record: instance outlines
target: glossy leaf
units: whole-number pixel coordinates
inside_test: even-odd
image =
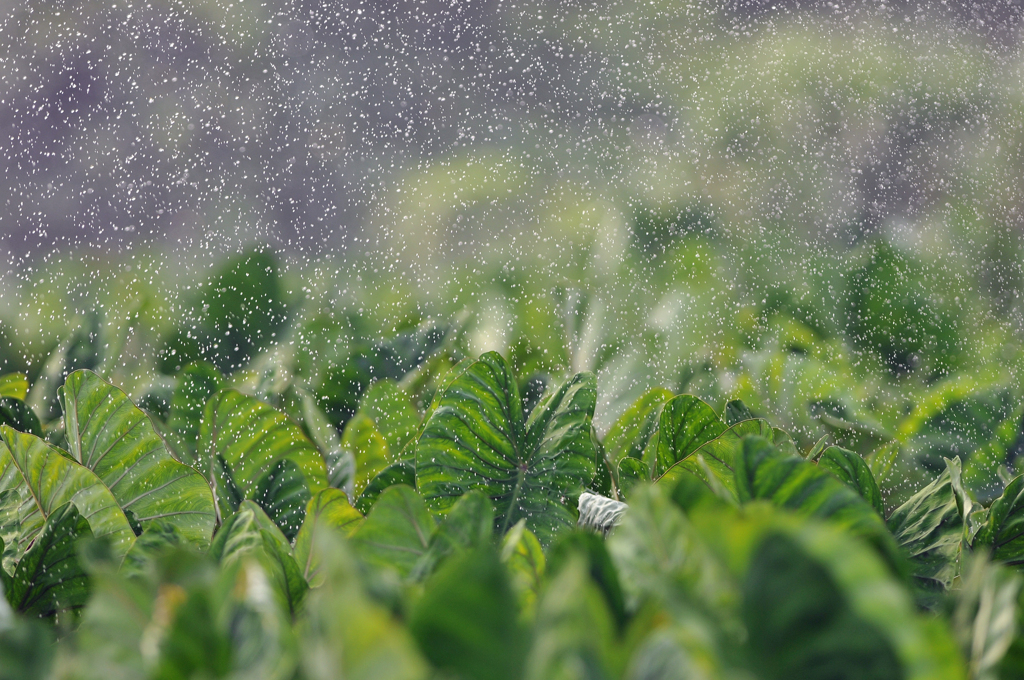
[[[658,421],[664,404],[672,398],[673,394],[667,389],[657,387],[649,390],[634,402],[627,411],[620,416],[609,430],[604,440],[607,458],[616,465],[624,458],[630,457],[639,459],[658,425]]]
[[[93,472],[74,461],[62,451],[33,435],[16,432],[7,426],[0,426],[0,489],[4,502],[3,514],[17,521],[12,534],[2,536],[6,544],[4,562],[17,561],[37,536],[50,515],[66,503],[72,502],[87,521],[96,537],[109,539],[115,554],[119,557],[125,554],[135,539],[135,535],[112,493]]]
[[[502,543],[501,557],[509,572],[512,584],[524,612],[532,613],[546,569],[546,559],[542,548],[538,540],[525,526],[525,520],[520,520],[505,536]]]
[[[354,486],[356,471],[355,459],[351,451],[343,447],[340,436],[312,395],[303,390],[300,394],[302,415],[306,427],[325,460],[328,482],[331,487],[345,491],[348,495],[354,495]]]
[[[1019,567],[1024,564],[1024,476],[1018,476],[1007,485],[1000,497],[993,502],[989,509],[987,521],[978,532],[974,540],[975,551],[986,547],[990,552],[993,559],[1007,565]]]
[[[404,461],[400,461],[385,468],[374,477],[355,501],[354,506],[360,513],[367,514],[382,492],[392,486],[401,484],[414,487],[416,483],[415,464]]]
[[[714,440],[708,442],[664,472],[664,474],[655,477],[655,481],[670,488],[674,486],[680,476],[685,472],[689,472],[707,480],[711,484],[709,474],[715,478],[715,482],[723,487],[735,497],[736,492],[734,471],[735,460],[742,450],[742,439],[748,435],[756,435],[771,440],[775,434],[767,421],[758,419],[742,421],[730,427]]]
[[[728,428],[711,407],[696,397],[684,393],[666,402],[660,416],[658,429],[648,444],[644,454],[644,460],[653,469],[654,476],[660,476],[671,467],[691,454],[705,444],[717,438],[725,432]]]
[[[487,545],[491,545],[493,541],[494,513],[490,500],[481,491],[471,491],[461,497],[436,528],[430,538],[428,549],[413,570],[412,577],[417,580],[431,573],[439,563],[451,555],[457,554]]]
[[[293,553],[305,579],[312,585],[319,584],[320,566],[316,561],[315,538],[322,531],[334,531],[343,536],[350,536],[358,527],[364,516],[350,506],[347,496],[340,490],[333,488],[325,488],[315,494],[307,506],[304,522],[296,538]]]
[[[402,456],[407,444],[414,439],[418,433],[420,425],[420,417],[409,395],[393,380],[386,379],[373,382],[362,396],[357,414],[361,414],[372,419],[376,427],[383,437],[387,445],[390,457],[395,460]]]
[[[290,543],[281,531],[257,504],[248,500],[242,502],[237,512],[225,521],[216,534],[209,550],[209,555],[222,564],[229,564],[250,552],[262,548],[265,540],[272,540],[286,551],[290,551]]]
[[[258,481],[252,492],[252,500],[262,507],[267,515],[281,530],[289,540],[294,539],[303,523],[306,507],[311,497],[304,475],[295,463],[288,459],[281,459]]]
[[[738,399],[729,401],[724,409],[723,418],[726,423],[730,427],[742,421],[756,418],[752,412],[743,401]]]
[[[884,516],[884,509],[880,492],[873,476],[867,464],[859,454],[837,446],[830,446],[824,450],[818,459],[818,466],[826,470],[856,492],[870,504],[880,516]]]
[[[953,626],[969,664],[970,677],[979,680],[995,680],[1005,676],[996,670],[1017,636],[1016,624],[1019,613],[1018,600],[1024,581],[1020,575],[991,562],[983,555],[973,557],[965,567],[960,587],[955,593],[955,605],[952,617]]]
[[[238,498],[253,499],[261,492],[260,483],[266,474],[283,460],[288,460],[301,472],[307,489],[313,493],[327,486],[326,469],[322,456],[297,424],[269,405],[229,388],[215,394],[206,405],[200,431],[200,468],[214,489],[220,516],[230,515],[238,506]],[[226,469],[218,465],[218,459],[225,461]]]
[[[431,509],[445,513],[463,493],[473,489],[483,490],[494,503],[498,529],[503,533],[522,517],[544,545],[550,542],[559,530],[570,528],[576,520],[565,504],[576,497],[595,476],[595,451],[591,436],[591,419],[596,401],[595,377],[590,374],[579,374],[548,395],[531,413],[529,420],[525,421],[517,386],[508,363],[497,353],[487,353],[468,367],[447,389],[427,422],[416,447],[417,485]]]
[[[178,374],[174,391],[172,395],[167,421],[167,428],[181,444],[179,453],[183,462],[193,465],[197,465],[199,431],[205,405],[211,396],[221,388],[224,381],[223,377],[216,367],[206,362],[196,362],[185,367]]]
[[[342,447],[354,456],[355,474],[353,485],[354,493],[362,494],[373,479],[390,465],[396,463],[397,459],[392,455],[386,441],[371,418],[362,414],[357,414],[346,423],[342,436]]]
[[[79,609],[85,605],[89,594],[88,576],[76,556],[76,544],[79,539],[88,538],[93,535],[88,522],[79,512],[73,503],[68,502],[51,512],[34,541],[19,562],[12,576],[10,590],[7,594],[7,599],[15,610],[29,616],[52,620],[60,617],[61,613]]]
[[[175,460],[166,449],[148,416],[134,405],[123,392],[89,371],[77,371],[69,376],[62,390],[62,402],[65,412],[65,431],[73,458],[91,470],[107,485],[123,510],[132,512],[144,528],[157,519],[173,524],[189,540],[207,546],[212,534],[215,517],[211,491],[203,476],[194,469]]]

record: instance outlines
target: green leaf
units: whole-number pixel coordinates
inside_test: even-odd
[[[371,418],[386,442],[392,460],[397,460],[408,443],[416,438],[420,425],[420,417],[409,395],[393,380],[386,379],[373,382],[362,396],[357,414],[361,414]]]
[[[625,457],[641,458],[644,450],[657,427],[662,408],[666,402],[673,398],[672,392],[663,388],[657,387],[649,390],[636,400],[633,404],[610,428],[604,440],[607,458],[616,465]]]
[[[311,497],[304,475],[295,463],[288,459],[281,459],[258,481],[252,493],[252,499],[265,511],[268,516],[281,530],[289,540],[294,539],[303,523],[306,507]]]
[[[955,605],[952,617],[952,623],[962,649],[969,660],[969,671],[971,679],[984,680],[996,680],[1005,676],[997,672],[997,668],[1014,641],[1018,616],[1018,598],[1024,582],[1020,575],[990,562],[983,554],[974,556],[965,567],[960,589],[955,592]]]
[[[714,440],[706,443],[691,454],[668,469],[660,476],[655,477],[656,482],[672,489],[684,472],[690,472],[702,478],[708,478],[709,474],[715,478],[718,484],[725,488],[735,497],[736,492],[734,471],[735,461],[742,450],[742,439],[748,435],[756,435],[771,440],[775,433],[766,420],[755,419],[742,421],[730,427]]]
[[[398,485],[389,488],[383,492],[359,528],[351,537],[350,541],[354,551],[371,567],[396,570],[402,577],[410,576],[418,563],[430,548],[430,540],[435,528],[435,522],[428,512],[423,500],[411,487]]]
[[[209,550],[209,555],[222,564],[230,564],[244,555],[262,547],[265,540],[273,539],[276,544],[287,552],[290,552],[290,544],[282,532],[256,503],[246,500],[241,503],[238,511],[224,522],[216,534]]]
[[[18,564],[12,576],[7,599],[15,610],[26,615],[51,620],[60,617],[62,613],[77,610],[85,606],[89,593],[88,577],[76,556],[77,540],[93,536],[88,522],[79,512],[73,503],[68,502],[55,509],[47,518],[43,527]]]
[[[6,424],[16,430],[42,437],[43,431],[39,419],[26,403],[14,397],[0,397],[0,425]]]
[[[959,559],[964,531],[964,522],[960,515],[952,486],[950,472],[948,468],[939,477],[919,491],[890,515],[887,524],[897,542],[909,557],[914,578],[918,585],[926,590],[946,590],[959,572]]]
[[[35,436],[18,432],[6,426],[0,426],[0,493],[12,491],[4,496],[4,509],[14,513],[18,524],[16,541],[6,547],[5,563],[12,559],[16,561],[36,538],[50,515],[66,503],[72,502],[87,521],[96,537],[109,539],[115,554],[120,558],[126,553],[135,539],[135,535],[112,493],[92,471],[77,463],[60,450]]]
[[[547,396],[532,412],[526,423],[517,385],[507,362],[497,353],[487,353],[471,365],[451,383],[425,425],[416,447],[417,485],[431,509],[443,513],[450,509],[458,497],[473,489],[482,489],[495,505],[497,527],[503,533],[522,517],[543,544],[549,544],[558,531],[572,527],[576,519],[565,505],[576,497],[595,476],[595,451],[591,436],[591,420],[596,401],[595,377],[591,374],[578,374]]]
[[[167,421],[167,428],[183,444],[182,461],[195,466],[198,453],[198,440],[204,408],[209,398],[222,387],[224,380],[218,368],[207,362],[197,362],[188,365],[178,374],[174,391],[172,395]]]
[[[627,498],[632,490],[637,484],[650,480],[649,468],[641,459],[627,457],[620,460],[618,466],[617,473],[620,495]]]
[[[859,494],[824,470],[796,454],[787,454],[778,450],[766,439],[752,435],[744,438],[742,453],[736,460],[736,485],[739,499],[744,502],[760,499],[769,500],[775,505],[804,515],[830,521],[871,542],[898,574],[902,567],[896,546],[881,517]]]
[[[174,524],[185,538],[203,546],[209,543],[215,519],[212,494],[202,475],[192,468],[177,461],[169,454],[147,415],[135,406],[123,392],[91,372],[82,370],[71,373],[62,389],[66,436],[74,459],[94,472],[111,491],[122,509],[134,513],[143,527],[158,519]]]
[[[175,525],[158,520],[151,523],[136,539],[132,546],[124,557],[120,566],[120,573],[126,576],[134,576],[143,574],[151,563],[156,555],[173,546],[188,546],[188,540],[182,536]]]
[[[867,464],[859,454],[837,446],[830,446],[823,451],[818,460],[818,466],[828,471],[867,501],[876,511],[879,515],[884,517],[884,509],[880,492]]]
[[[266,568],[273,588],[278,597],[279,605],[294,619],[309,589],[309,585],[287,546],[280,543],[272,532],[262,528],[261,533],[262,540],[262,562]]]
[[[480,491],[470,491],[459,499],[432,534],[427,551],[416,566],[412,574],[413,580],[419,580],[432,572],[439,563],[450,555],[460,553],[492,543],[494,532],[494,514],[493,507],[488,497]]]
[[[340,490],[333,488],[325,488],[315,494],[308,504],[303,524],[296,538],[293,554],[304,578],[312,585],[319,585],[320,565],[316,562],[315,539],[319,532],[327,530],[334,531],[344,536],[350,536],[358,527],[364,516],[350,506],[347,496]]]
[[[392,486],[402,484],[412,487],[416,485],[415,465],[405,461],[400,461],[387,467],[378,473],[369,483],[355,502],[354,507],[362,514],[367,514],[382,492]]]
[[[465,554],[444,565],[426,585],[425,590],[410,616],[409,627],[424,655],[439,669],[469,680],[517,680],[520,676],[527,647],[527,636],[512,613],[516,611],[516,599],[504,567],[493,548],[485,547]]]
[[[292,462],[302,474],[306,488],[312,494],[327,486],[326,469],[323,458],[298,425],[272,407],[232,389],[225,389],[214,395],[206,405],[200,431],[200,468],[214,489],[220,517],[231,514],[237,507],[237,498],[254,499],[264,491],[260,483],[266,474],[283,460]],[[218,469],[218,458],[223,460],[227,467]]]
[[[362,414],[357,414],[347,422],[342,435],[342,445],[344,449],[351,452],[355,462],[354,493],[359,494],[363,493],[370,481],[390,465],[398,461],[392,455],[386,441],[371,418]]]
[[[513,587],[517,594],[521,609],[525,613],[532,614],[546,568],[546,559],[542,548],[538,540],[525,526],[525,520],[520,520],[505,536],[502,543],[501,558],[508,570]]]
[[[23,374],[19,373],[11,373],[0,376],[0,398],[7,397],[23,401],[27,398],[29,385],[27,377]]]
[[[849,605],[840,588],[825,568],[807,554],[796,541],[781,533],[768,533],[755,549],[743,587],[743,619],[749,634],[753,670],[768,680],[843,678],[853,680],[901,680],[905,677],[900,661],[884,631],[858,615]]]
[[[671,467],[691,454],[705,444],[717,438],[725,432],[728,428],[711,407],[696,397],[686,394],[672,398],[666,403],[660,415],[658,430],[649,442],[644,454],[644,461],[653,469],[654,476],[660,476]]]
[[[991,504],[986,522],[974,538],[974,549],[988,548],[994,560],[1012,566],[1019,567],[1024,564],[1024,476],[1018,476],[1007,485],[1002,495]]]
[[[727,403],[723,414],[723,418],[728,426],[732,426],[745,420],[750,420],[756,417],[753,413],[741,399],[732,400]]]
[[[356,471],[355,459],[351,451],[343,447],[340,436],[323,411],[317,404],[315,398],[304,390],[300,390],[300,396],[303,421],[313,440],[323,456],[326,463],[328,482],[331,487],[345,491],[348,495],[355,495],[354,486]]]
[[[577,558],[582,558],[587,567],[592,581],[603,595],[608,608],[620,630],[624,629],[628,618],[625,605],[625,601],[618,574],[606,547],[606,541],[601,537],[585,530],[565,533],[551,549],[547,557],[547,569],[550,576],[556,579],[559,572]]]

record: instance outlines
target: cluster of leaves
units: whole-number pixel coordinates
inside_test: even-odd
[[[15,374],[0,379],[0,537],[3,541],[0,671],[1,677],[516,678],[1024,678],[1024,636],[1020,635],[1024,554],[1024,477],[1013,478],[986,508],[963,487],[960,458],[946,459],[944,472],[898,507],[887,511],[878,483],[895,461],[897,446],[883,446],[866,457],[822,440],[807,451],[735,400],[720,414],[695,396],[652,389],[627,410],[602,439],[591,423],[598,395],[595,376],[580,372],[535,399],[526,397],[503,356],[491,353],[438,370],[429,400],[418,402],[392,378],[370,384],[339,435],[313,397],[294,388],[278,408],[227,385],[215,366],[198,362],[182,370],[165,416],[150,415],[94,372],[72,372],[58,394],[62,417],[42,424],[25,401],[29,381]]]

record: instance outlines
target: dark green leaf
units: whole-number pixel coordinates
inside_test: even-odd
[[[417,580],[431,573],[440,562],[450,555],[491,544],[494,533],[494,510],[489,498],[480,491],[470,491],[461,498],[443,519],[431,537],[429,546],[427,551],[414,570],[412,577]]]
[[[757,435],[771,440],[774,435],[772,428],[766,420],[744,420],[724,431],[719,437],[703,445],[686,458],[677,463],[655,480],[659,483],[667,485],[670,489],[685,471],[706,479],[708,483],[716,483],[729,491],[732,495],[736,494],[734,468],[735,460],[742,450],[742,439],[748,435]],[[709,475],[714,476],[714,481],[708,479]]]
[[[61,616],[63,612],[69,612],[82,608],[88,599],[89,589],[88,577],[76,556],[76,544],[79,539],[93,537],[89,524],[72,503],[65,503],[51,513],[32,545],[24,554],[13,574],[7,599],[15,610],[28,616],[52,620]]]
[[[19,399],[12,397],[0,397],[0,425],[6,424],[16,430],[34,435],[39,437],[43,436],[42,428],[38,418],[29,406]]]
[[[360,513],[367,514],[382,492],[392,486],[403,484],[414,488],[416,484],[415,464],[405,461],[400,461],[387,467],[380,472],[371,480],[362,493],[356,500],[354,506]]]
[[[264,562],[273,588],[278,597],[279,603],[283,610],[294,619],[310,587],[295,560],[287,547],[282,545],[274,534],[265,529],[261,530]]]
[[[604,440],[607,458],[616,465],[625,457],[641,458],[645,447],[656,429],[663,405],[674,396],[669,390],[658,387],[649,390],[636,401],[615,423],[609,430]]]
[[[571,527],[576,519],[565,504],[575,498],[595,476],[595,453],[591,435],[591,419],[596,401],[595,376],[581,373],[554,391],[535,408],[526,423],[516,383],[507,362],[497,353],[486,354],[472,364],[449,385],[424,428],[416,447],[417,485],[431,509],[446,513],[460,496],[472,489],[482,489],[494,502],[498,529],[503,533],[522,517],[544,545],[550,542],[558,531]]]
[[[723,416],[726,423],[730,427],[744,420],[754,419],[756,417],[743,401],[738,399],[729,401],[726,405]]]
[[[303,522],[306,508],[311,496],[304,474],[293,461],[288,459],[281,459],[258,481],[252,492],[252,498],[281,530],[290,541],[295,538]]]
[[[990,505],[987,521],[975,536],[974,549],[988,548],[994,560],[1009,565],[1019,567],[1024,564],[1024,476],[1018,476],[1007,485],[1002,495]]]
[[[632,489],[638,484],[645,481],[649,481],[650,477],[650,473],[648,467],[641,459],[627,457],[620,460],[617,472],[620,493],[623,497],[627,497]]]
[[[428,583],[410,618],[409,626],[424,655],[437,667],[467,680],[515,680],[520,678],[527,646],[527,637],[515,617],[516,599],[504,568],[493,548],[485,547],[455,558],[442,567]]]
[[[884,509],[880,492],[867,464],[859,454],[837,446],[830,446],[823,451],[818,460],[818,466],[828,471],[849,487],[855,491],[873,507],[879,515],[884,517]]]
[[[309,502],[302,527],[296,537],[293,554],[304,578],[312,585],[319,585],[320,566],[316,561],[315,538],[322,531],[333,531],[345,536],[350,536],[357,528],[364,517],[350,505],[347,497],[340,489],[326,488],[318,492]]]
[[[192,466],[197,464],[199,430],[205,404],[223,385],[223,377],[216,367],[206,362],[197,362],[187,366],[178,374],[174,391],[171,400],[167,423],[167,428],[182,445],[181,459]]]

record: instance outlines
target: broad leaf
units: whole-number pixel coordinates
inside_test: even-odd
[[[734,471],[735,460],[742,450],[742,439],[748,435],[756,435],[771,440],[775,434],[766,420],[755,419],[742,421],[730,427],[714,440],[708,442],[655,478],[656,482],[672,488],[685,471],[704,479],[710,485],[716,483],[735,496],[736,492]]]
[[[345,451],[349,451],[354,459],[355,473],[353,484],[354,494],[363,493],[370,481],[390,465],[397,462],[397,458],[392,455],[386,441],[371,418],[363,414],[357,414],[348,421],[342,434],[341,444]]]
[[[0,426],[0,495],[3,499],[3,514],[11,521],[16,521],[15,540],[6,542],[4,564],[17,561],[36,538],[49,516],[66,503],[72,502],[87,521],[96,537],[109,539],[115,554],[122,557],[136,537],[112,493],[93,472],[75,462],[62,451],[35,436],[17,432],[6,426]]]
[[[516,680],[520,677],[528,639],[515,617],[516,600],[505,569],[494,550],[489,546],[465,554],[446,564],[426,585],[425,590],[410,616],[409,627],[424,655],[439,669],[468,680]]]
[[[383,437],[393,460],[401,456],[407,444],[415,438],[420,426],[420,417],[409,396],[394,380],[385,379],[374,382],[362,396],[357,414],[364,415],[372,419],[377,429]]]
[[[290,461],[301,472],[305,486],[311,494],[327,486],[326,469],[323,459],[299,426],[273,407],[231,389],[225,389],[214,395],[206,405],[200,431],[200,468],[214,489],[220,517],[228,516],[238,507],[239,499],[255,499],[267,489],[261,483],[268,472],[284,460]],[[272,508],[277,500],[262,497],[260,503]]]
[[[265,511],[268,516],[281,530],[289,540],[294,539],[303,523],[306,506],[311,497],[304,475],[295,463],[288,459],[281,459],[258,481],[252,493],[252,499]]]
[[[26,403],[14,397],[0,397],[0,425],[8,425],[16,430],[42,437],[43,433],[39,419]]]
[[[736,399],[728,402],[724,410],[723,418],[726,423],[730,427],[745,420],[755,419],[755,415],[753,413],[742,400]]]
[[[696,397],[685,394],[673,398],[665,404],[660,416],[658,429],[648,444],[644,454],[644,459],[656,477],[660,477],[668,469],[691,454],[705,444],[717,438],[725,432],[728,428],[711,407]]]
[[[266,567],[269,578],[282,610],[286,612],[294,619],[309,589],[309,585],[287,546],[281,544],[272,532],[262,528],[261,533],[263,539],[262,544],[261,563]]]
[[[604,440],[607,458],[616,465],[625,457],[642,458],[644,450],[657,427],[662,408],[674,396],[669,390],[658,387],[647,390],[610,428]]]
[[[152,562],[155,556],[173,546],[184,546],[188,544],[187,540],[183,537],[174,525],[157,520],[151,523],[137,538],[123,559],[119,569],[120,573],[126,576],[142,575]]]
[[[538,540],[525,526],[525,520],[521,520],[506,533],[502,543],[501,558],[509,572],[513,586],[517,594],[522,611],[532,614],[546,568],[546,559],[542,548]]]
[[[867,501],[876,511],[879,515],[884,517],[884,509],[880,492],[872,474],[867,464],[859,454],[837,446],[830,446],[823,451],[818,459],[818,466],[828,471]]]
[[[94,472],[109,488],[123,510],[132,512],[143,527],[158,519],[171,523],[189,540],[205,546],[209,543],[215,519],[212,494],[202,475],[192,468],[175,460],[166,449],[148,416],[134,405],[124,393],[89,371],[77,371],[69,376],[61,392],[65,416],[65,433],[74,459]]]
[[[324,458],[326,465],[328,482],[331,487],[345,491],[349,496],[354,495],[354,484],[356,472],[355,459],[351,451],[343,447],[340,436],[312,395],[302,389],[300,393],[302,415],[305,426]]]
[[[953,628],[969,663],[970,678],[981,680],[995,680],[1006,676],[996,671],[997,667],[1010,648],[1017,633],[1018,599],[1022,585],[1022,577],[1012,571],[992,563],[983,555],[977,555],[965,566],[960,588],[955,593],[955,606],[952,617]]]
[[[939,477],[919,491],[890,515],[887,524],[894,537],[910,559],[913,575],[919,585],[927,590],[946,590],[959,571],[959,560],[964,530],[964,520],[960,515],[952,486],[950,472],[948,468]]]
[[[743,587],[743,618],[749,637],[753,666],[759,676],[771,680],[842,678],[852,680],[901,680],[905,677],[900,661],[884,630],[858,615],[850,606],[839,586],[825,568],[804,552],[798,543],[784,534],[767,534],[754,551]]]
[[[247,500],[241,503],[238,511],[224,522],[216,534],[209,550],[209,555],[222,564],[230,564],[249,552],[262,548],[264,541],[272,539],[275,543],[286,551],[290,551],[290,545],[286,537],[265,513],[260,506],[251,501]]]
[[[31,546],[19,562],[11,578],[11,587],[6,597],[16,611],[30,616],[47,619],[58,618],[62,612],[77,610],[84,606],[89,595],[88,578],[76,555],[77,540],[93,536],[88,522],[79,512],[73,503],[68,502],[62,505],[51,513]]]
[[[358,529],[351,537],[350,542],[355,552],[371,567],[396,570],[403,577],[409,577],[430,546],[430,540],[435,528],[435,522],[428,512],[422,498],[412,488],[398,484],[384,491]]]
[[[633,488],[642,482],[649,481],[650,477],[648,467],[642,460],[630,457],[620,459],[617,470],[617,475],[620,495],[624,497],[628,497]]]
[[[570,528],[576,520],[567,506],[595,476],[595,451],[591,436],[591,419],[596,401],[595,377],[591,374],[578,374],[537,404],[526,423],[517,385],[507,362],[497,353],[487,353],[471,365],[449,385],[426,424],[416,447],[417,484],[430,508],[441,513],[450,509],[458,497],[475,488],[484,491],[495,505],[497,528],[503,533],[522,517],[543,544],[549,544],[559,530]]]
[[[493,536],[494,516],[493,506],[487,496],[479,491],[470,491],[459,499],[450,511],[443,519],[430,538],[429,547],[414,569],[412,577],[417,580],[431,573],[440,562],[451,555],[460,553],[492,543]]]
[[[788,454],[778,450],[767,439],[749,435],[743,441],[742,453],[736,460],[736,485],[739,499],[744,502],[760,499],[769,500],[775,505],[804,515],[830,521],[871,542],[898,572],[902,567],[896,546],[882,519],[859,494],[824,470],[795,454]]]
[[[197,465],[199,431],[205,405],[211,396],[221,388],[224,381],[223,377],[216,367],[206,362],[196,362],[185,367],[177,376],[175,389],[172,396],[167,421],[167,428],[181,445],[179,453],[183,461],[191,465]]]
[[[347,497],[341,490],[333,488],[321,489],[310,501],[306,510],[304,522],[296,538],[293,553],[305,579],[312,585],[318,585],[320,568],[316,561],[315,540],[320,533],[327,530],[335,531],[344,536],[350,536],[364,517],[350,505]]]

